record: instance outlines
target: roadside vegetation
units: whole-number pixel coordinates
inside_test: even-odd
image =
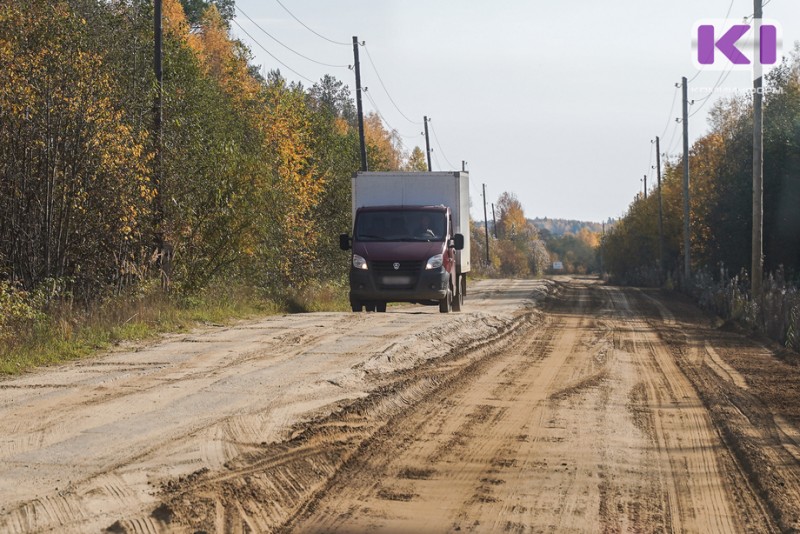
[[[75,357],[120,340],[139,338],[194,324],[269,312],[344,309],[346,256],[338,247],[337,235],[350,225],[350,178],[359,163],[355,104],[346,84],[330,75],[308,87],[286,81],[277,69],[261,77],[248,49],[228,33],[234,1],[164,0],[163,178],[158,183],[152,130],[155,80],[152,70],[152,3],[145,0],[23,0],[0,5],[0,180],[0,372],[16,372],[41,363]],[[365,123],[370,170],[415,169],[424,161],[420,148],[407,151],[376,114],[366,114]]]
[[[486,227],[482,224],[471,224],[471,258],[473,271],[476,276],[496,277],[535,277],[544,275],[550,264],[550,257],[538,230],[525,216],[523,206],[513,193],[503,192],[495,203],[497,219],[497,226],[489,221],[489,257],[487,262],[486,245]]]
[[[725,319],[735,320],[749,329],[763,333],[795,349],[800,349],[800,299],[797,292],[800,279],[800,116],[800,49],[796,48],[791,57],[767,75],[764,114],[764,218],[765,292],[763,301],[756,302],[749,293],[750,281],[752,218],[752,100],[749,95],[736,96],[719,102],[710,114],[710,131],[694,143],[690,151],[690,211],[692,280],[683,280],[682,226],[683,222],[682,199],[683,161],[678,157],[667,162],[662,183],[664,234],[663,272],[659,268],[658,197],[655,191],[645,199],[637,196],[625,216],[606,234],[602,244],[605,266],[613,281],[630,284],[677,287],[693,295],[699,302]]]

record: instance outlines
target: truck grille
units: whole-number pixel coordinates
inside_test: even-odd
[[[422,264],[418,261],[372,261],[370,266],[374,273],[376,284],[380,289],[391,290],[406,290],[415,288],[418,282],[419,274],[422,269]],[[399,264],[398,270],[393,267],[395,263]]]

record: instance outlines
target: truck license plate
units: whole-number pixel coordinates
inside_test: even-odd
[[[411,283],[411,276],[384,276],[382,281],[384,285],[406,285]]]

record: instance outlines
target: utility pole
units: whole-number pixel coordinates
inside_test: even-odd
[[[485,228],[486,250],[486,263],[487,267],[490,266],[489,236],[487,216],[486,198],[485,183],[483,185],[483,196],[484,218]]]
[[[656,147],[657,166],[658,218],[659,246],[659,269],[660,277],[663,282],[664,266],[664,246],[663,223],[662,193],[661,190],[661,168],[660,139],[657,135],[655,139]]]
[[[356,97],[358,120],[358,125],[360,145],[361,170],[365,172],[368,171],[367,155],[366,150],[364,130],[363,111],[362,102],[359,54],[357,36],[353,36],[354,67],[356,83]]]
[[[495,239],[499,238],[498,237],[497,232],[497,227],[495,213],[494,202],[490,205],[492,206],[493,222],[493,231]]]
[[[154,204],[154,243],[158,260],[158,264],[164,289],[168,287],[168,278],[169,266],[164,256],[165,250],[164,232],[163,193],[162,187],[163,177],[163,80],[162,53],[162,0],[154,0],[154,51],[153,62],[155,78],[157,83],[153,106],[153,121],[154,143],[154,187],[155,191]]]
[[[763,265],[763,114],[762,110],[763,102],[763,88],[762,67],[760,61],[760,43],[761,21],[763,17],[762,0],[754,0],[754,53],[753,57],[754,67],[753,98],[754,122],[753,145],[752,236],[751,294],[754,301],[760,303],[762,295]]]
[[[646,201],[647,197],[647,175],[645,174],[643,178],[643,190],[644,198]]]
[[[602,280],[604,270],[604,250],[605,228],[605,220],[602,223],[602,231],[600,245],[600,275]]]
[[[426,145],[427,162],[428,166],[428,172],[432,172],[431,157],[431,152],[429,139],[428,122],[429,120],[427,116],[424,116],[424,130]]]
[[[687,284],[689,283],[691,275],[690,260],[690,218],[689,177],[689,154],[688,119],[688,85],[686,77],[682,77],[682,93],[683,99],[682,112],[683,140],[683,200],[684,222],[683,226],[684,256],[684,276]],[[762,0],[756,0],[757,3]]]

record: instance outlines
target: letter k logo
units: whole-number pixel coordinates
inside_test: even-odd
[[[751,24],[739,24],[731,26],[717,40],[715,33],[717,29],[727,27],[721,24],[702,23],[696,27],[697,35],[697,48],[696,65],[714,65],[717,61],[715,56],[718,49],[733,66],[750,66],[754,61],[764,65],[775,64],[777,60],[778,42],[778,29],[776,24],[757,24],[759,40],[759,50],[754,54],[752,49],[754,40],[752,36],[748,39],[742,39],[749,31],[757,32]],[[739,48],[737,44],[743,48]]]
[[[715,50],[718,48],[734,65],[749,65],[751,62],[736,46],[737,41],[752,28],[748,25],[733,25],[719,40],[715,42],[715,30],[713,25],[702,25],[698,27],[698,62],[702,65],[709,65],[714,64]]]

